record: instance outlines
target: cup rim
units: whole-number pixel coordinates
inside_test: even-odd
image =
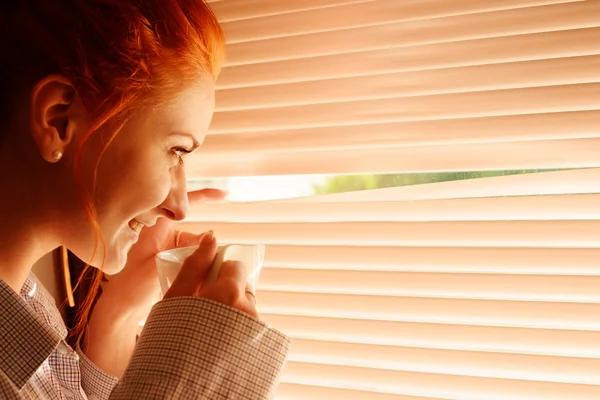
[[[164,258],[166,254],[170,254],[174,251],[184,251],[198,248],[197,244],[192,246],[180,247],[162,251],[156,254],[155,258],[159,258],[162,261],[171,261]],[[267,245],[260,244],[236,243],[223,243],[218,246],[218,251],[224,247],[232,245],[243,246],[260,247],[264,253]]]

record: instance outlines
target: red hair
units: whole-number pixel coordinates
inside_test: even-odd
[[[95,117],[92,127],[86,134],[75,154],[75,179],[90,223],[96,233],[95,257],[98,247],[105,255],[105,247],[98,223],[94,204],[95,178],[90,191],[85,189],[81,163],[82,149],[90,136],[101,129],[108,129],[111,134],[104,151],[134,111],[161,103],[190,83],[207,77],[215,80],[219,73],[225,56],[225,42],[222,30],[214,14],[204,0],[8,0],[1,5],[0,30],[2,37],[0,45],[0,89],[6,102],[14,94],[31,87],[45,76],[58,73],[69,78],[83,102]],[[86,327],[90,311],[103,274],[98,270],[84,302],[79,307],[78,320],[70,336],[79,338]]]

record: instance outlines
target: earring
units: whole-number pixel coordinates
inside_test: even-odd
[[[63,154],[60,150],[55,150],[52,154],[53,158],[56,160],[60,160],[62,158]]]

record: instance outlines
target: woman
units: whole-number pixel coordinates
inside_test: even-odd
[[[288,339],[258,320],[253,295],[246,290],[245,268],[238,263],[226,263],[213,283],[204,282],[218,246],[211,232],[198,236],[176,232],[172,222],[184,219],[190,201],[222,198],[220,191],[186,192],[185,158],[203,142],[213,111],[214,83],[224,56],[224,41],[221,29],[206,3],[198,0],[11,0],[1,2],[1,37],[0,90],[2,96],[0,142],[1,209],[0,254],[0,399],[260,399],[271,398],[287,351]],[[61,244],[110,276],[89,319],[84,311],[75,334],[86,333],[74,350],[65,343],[66,330],[47,293],[30,272],[35,261]],[[134,350],[138,321],[146,317],[157,292],[153,258],[158,251],[191,244],[200,245],[162,300],[154,305]]]

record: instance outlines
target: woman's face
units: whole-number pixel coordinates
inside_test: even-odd
[[[136,115],[126,124],[103,154],[97,172],[95,203],[98,214],[98,221],[106,246],[106,253],[103,265],[103,271],[111,275],[121,270],[125,264],[128,251],[137,240],[141,227],[154,225],[161,216],[179,221],[186,216],[188,205],[186,185],[185,161],[187,153],[194,151],[204,140],[214,109],[214,84],[204,82],[200,85],[187,89],[171,100],[161,106]],[[81,223],[70,232],[85,231],[91,234],[79,235],[70,235],[69,248],[81,259],[90,261],[94,248],[93,231],[86,221]],[[84,153],[84,171],[87,177],[92,174],[101,149],[105,147],[107,135],[91,135]],[[97,265],[102,258],[101,246],[94,261]]]

